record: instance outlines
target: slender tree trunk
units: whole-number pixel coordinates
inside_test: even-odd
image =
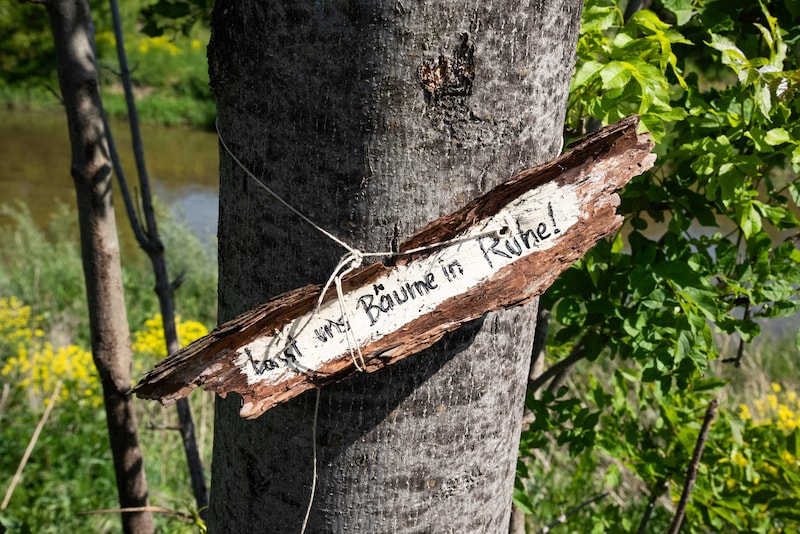
[[[132,146],[141,192],[142,222],[134,207],[134,202],[127,185],[107,120],[103,122],[107,132],[111,158],[119,181],[129,220],[138,243],[148,256],[153,268],[166,346],[167,354],[175,353],[180,347],[175,320],[174,290],[178,285],[169,280],[165,249],[160,237],[153,205],[149,178],[144,155],[144,146],[140,132],[138,115],[124,41],[118,0],[109,0],[120,69],[120,75],[125,94],[132,140]],[[208,492],[200,453],[197,443],[191,408],[188,399],[180,399],[176,404],[180,431],[195,500],[201,518],[206,519],[208,502]]]
[[[56,46],[59,80],[67,116],[72,154],[71,171],[76,188],[83,262],[87,291],[93,355],[102,383],[110,442],[115,468],[120,506],[124,508],[148,506],[148,493],[142,455],[139,445],[133,401],[129,394],[131,387],[131,345],[123,292],[118,242],[111,190],[111,168],[103,123],[103,112],[98,87],[98,78],[92,43],[92,22],[87,0],[52,0],[46,3]],[[153,522],[150,512],[122,513],[124,532],[140,534],[154,531]]]
[[[521,170],[556,156],[561,145],[563,120],[582,2],[577,0],[487,2],[335,1],[290,0],[267,4],[251,0],[216,2],[209,55],[211,82],[217,98],[221,133],[239,158],[289,202],[326,228],[363,250],[385,250],[431,220],[457,207]],[[507,532],[520,426],[534,327],[534,306],[491,314],[450,335],[430,349],[383,370],[322,389],[317,429],[318,481],[307,532]],[[210,523],[213,532],[299,532],[311,497],[315,392],[309,392],[269,411],[253,422],[238,418],[239,398],[228,398],[217,402]],[[324,282],[343,251],[273,201],[223,153],[221,159],[219,248],[220,256],[220,320],[226,320],[277,293],[311,282]]]

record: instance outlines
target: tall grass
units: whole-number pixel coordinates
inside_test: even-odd
[[[65,384],[6,510],[0,512],[0,525],[10,532],[119,532],[120,525],[117,514],[81,515],[85,512],[118,508],[115,481],[97,378],[88,354],[89,332],[75,209],[60,205],[45,228],[37,227],[25,205],[2,206],[2,214],[11,219],[0,247],[0,392],[7,383],[11,394],[0,409],[0,498],[4,495],[57,379]],[[183,320],[177,323],[184,345],[216,322],[216,256],[213,244],[204,243],[165,209],[158,209],[161,230],[173,276],[184,273],[182,286],[176,291],[176,307]],[[153,505],[186,512],[193,510],[191,487],[174,411],[143,401],[136,407]],[[158,307],[148,260],[142,251],[123,249],[124,285],[134,343],[134,376],[138,376],[164,356],[165,348],[157,315]],[[191,399],[202,453],[206,467],[210,466],[213,397],[197,394]],[[176,516],[157,515],[159,530],[173,532],[191,524]]]
[[[62,341],[69,343],[78,342],[88,345],[88,319],[76,211],[63,203],[58,205],[45,229],[37,227],[27,207],[21,204],[0,206],[0,213],[11,221],[0,248],[0,297],[13,295],[32,306],[34,314],[41,316],[47,331],[63,336]],[[173,277],[181,277],[183,281],[175,292],[176,310],[181,316],[199,321],[210,327],[216,323],[216,251],[214,243],[205,243],[170,212],[156,204],[159,227],[166,251],[168,266]],[[123,281],[131,329],[136,330],[159,309],[154,287],[154,279],[149,262],[143,251],[123,246],[122,253]],[[118,225],[128,224],[124,217],[118,217]]]

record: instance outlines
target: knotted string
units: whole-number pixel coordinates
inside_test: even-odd
[[[363,265],[364,258],[386,258],[411,255],[433,250],[486,236],[501,236],[509,231],[510,226],[507,222],[500,228],[475,235],[458,237],[445,241],[422,246],[402,251],[363,252],[356,248],[319,225],[285,200],[244,165],[228,146],[223,137],[217,117],[216,126],[219,140],[226,152],[241,169],[261,188],[295,215],[335,243],[347,250],[346,254],[342,257],[325,283],[319,296],[315,310],[294,335],[295,340],[302,333],[314,317],[318,314],[327,293],[331,286],[335,288],[342,317],[345,322],[345,337],[354,366],[360,371],[365,371],[366,366],[358,339],[350,327],[349,314],[344,303],[344,296],[342,288],[342,278]]]

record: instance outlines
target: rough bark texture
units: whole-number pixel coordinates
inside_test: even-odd
[[[557,0],[493,3],[384,1],[309,2],[218,2],[214,9],[209,57],[212,86],[217,96],[220,126],[234,152],[281,195],[309,216],[363,250],[386,250],[423,224],[457,208],[520,170],[551,159],[560,149],[564,110],[582,2]],[[308,532],[499,532],[507,529],[521,415],[533,329],[533,306],[489,315],[445,337],[432,348],[381,371],[323,388],[318,426],[319,481]],[[239,400],[233,397],[217,402],[210,526],[213,532],[298,532],[311,494],[313,394],[304,394],[250,422],[238,418]],[[220,320],[227,320],[286,290],[325,280],[343,251],[276,204],[222,153],[220,199]]]
[[[78,209],[84,274],[86,282],[93,357],[101,379],[111,448],[114,462],[120,506],[124,508],[145,507],[148,503],[147,485],[141,451],[139,446],[133,400],[129,393],[131,385],[130,369],[132,353],[122,283],[118,241],[111,192],[111,168],[103,123],[103,112],[98,87],[98,78],[92,44],[92,24],[88,1],[83,0],[53,0],[46,3],[56,47],[59,80],[67,116],[72,153],[71,172],[75,185]],[[122,513],[124,532],[140,534],[154,531],[153,521],[150,512]]]

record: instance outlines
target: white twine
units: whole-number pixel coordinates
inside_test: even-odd
[[[510,229],[510,225],[506,222],[503,227],[475,235],[458,237],[448,240],[401,251],[362,252],[317,224],[285,200],[248,169],[231,150],[226,143],[222,135],[218,117],[216,124],[219,141],[224,149],[239,167],[259,186],[285,207],[319,232],[348,251],[337,264],[320,293],[314,313],[310,315],[294,336],[295,340],[302,333],[310,322],[318,313],[329,289],[333,286],[336,290],[339,305],[345,324],[345,336],[351,358],[356,369],[363,372],[367,368],[357,337],[350,327],[349,314],[344,304],[344,299],[342,287],[342,278],[360,267],[363,263],[364,258],[384,258],[413,255],[472,240],[478,237],[491,236],[499,237],[507,233]]]

